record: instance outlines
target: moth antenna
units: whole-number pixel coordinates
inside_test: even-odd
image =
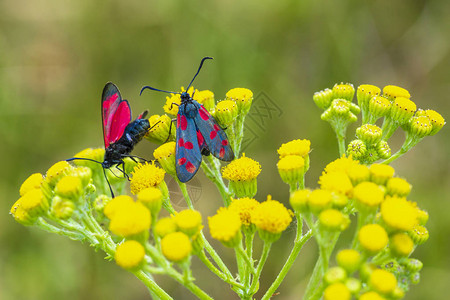
[[[205,60],[210,59],[214,59],[211,57],[204,57],[201,61],[200,65],[196,73],[186,89],[186,91],[188,91],[194,80],[197,76],[199,73],[202,67]]]
[[[92,159],[87,158],[83,158],[73,157],[75,158],[66,159],[67,163],[68,162],[76,160],[85,160],[90,161],[101,164],[103,163]]]
[[[178,92],[165,91],[165,90],[158,89],[148,86],[144,86],[141,90],[140,92],[140,96],[144,90],[147,89],[148,89],[161,92],[176,94],[182,94]]]
[[[111,193],[111,197],[114,198],[115,196],[114,197],[114,193],[113,191],[110,183],[108,179],[107,178],[106,172],[104,167],[103,170],[104,176],[109,188]]]

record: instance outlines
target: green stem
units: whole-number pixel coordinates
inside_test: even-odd
[[[253,263],[249,257],[248,257],[246,252],[244,250],[241,243],[235,248],[237,253],[242,257],[245,263],[247,268],[250,270],[254,269],[253,268]]]
[[[252,231],[250,229],[248,230],[244,230],[245,235],[245,239],[246,253],[247,257],[251,260],[253,260],[253,241],[255,233],[256,232]],[[248,286],[250,282],[250,278],[251,272],[250,273],[248,269],[244,275],[245,275],[243,282],[245,286]],[[251,268],[253,268],[253,264],[252,263]]]
[[[264,242],[264,244],[262,252],[261,257],[258,264],[255,275],[254,275],[252,283],[249,289],[249,296],[253,296],[257,291],[259,287],[259,282],[262,270],[265,263],[268,257],[271,247],[272,243],[268,242]]]
[[[194,210],[194,207],[191,199],[188,193],[187,188],[185,183],[183,183],[176,178],[176,180],[184,197],[187,204],[190,209]]]
[[[131,272],[139,279],[149,288],[152,293],[161,299],[174,299],[169,295],[149,276],[144,272],[144,271],[141,270],[137,271]]]
[[[206,159],[209,163],[210,167],[207,163],[203,162],[202,161],[202,166],[204,169],[205,173],[210,180],[215,184],[218,189],[220,194],[221,194],[224,205],[227,206],[230,204],[230,199],[231,195],[228,189],[228,188],[223,181],[223,180],[220,169],[220,162],[219,162],[214,158],[210,155],[210,156],[206,157]]]
[[[338,145],[339,149],[339,154],[341,158],[346,152],[345,145],[345,136],[340,136],[342,135],[337,134]]]
[[[262,298],[262,300],[266,300],[270,299],[282,282],[292,266],[298,256],[300,251],[305,243],[312,237],[312,230],[309,230],[306,234],[302,236],[300,231],[300,236],[298,233],[293,247],[289,256],[286,262],[281,270],[275,280],[267,291]]]
[[[36,225],[37,226],[41,229],[46,231],[50,233],[54,233],[60,235],[66,236],[73,240],[82,240],[86,237],[85,234],[78,232],[74,232],[63,228],[59,228],[48,223],[43,219],[42,218],[38,218]]]
[[[205,237],[203,233],[203,231],[200,232],[200,237],[198,238],[201,238],[204,245],[204,248],[212,258],[216,264],[217,264],[221,271],[225,273],[227,277],[233,278],[232,274],[231,273],[225,264],[220,257],[209,243]]]

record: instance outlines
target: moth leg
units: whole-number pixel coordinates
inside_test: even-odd
[[[130,181],[130,179],[128,175],[127,173],[126,175],[125,168],[125,164],[123,160],[122,162],[117,165],[116,166],[116,167],[119,171],[123,173],[124,177],[129,181]],[[122,166],[122,169],[119,168],[119,166]]]
[[[120,156],[123,157],[128,157],[132,160],[137,163],[140,163],[135,159],[138,159],[144,162],[148,162],[149,161],[141,157],[134,155],[128,155],[124,154]]]
[[[172,102],[170,108],[171,111],[173,107],[173,105],[179,106],[179,104]]]
[[[168,142],[168,139],[169,141],[171,135],[172,123],[178,120],[175,118],[173,119],[171,119],[171,123],[170,123],[168,136],[166,140],[165,140],[163,144],[167,142]],[[175,104],[177,103],[172,103]]]

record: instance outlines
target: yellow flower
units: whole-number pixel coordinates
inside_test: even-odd
[[[49,204],[47,200],[44,196],[41,190],[42,189],[37,188],[27,192],[22,198],[21,196],[21,207],[32,217],[36,216],[36,217],[42,214],[49,209]]]
[[[358,105],[365,110],[366,110],[370,100],[374,97],[379,95],[381,91],[380,88],[376,87],[377,86],[366,84],[364,84],[357,87],[357,95]]]
[[[414,116],[409,119],[409,122],[407,128],[408,132],[409,132],[413,135],[418,138],[422,138],[428,135],[429,135],[433,128],[432,124],[428,116]]]
[[[179,230],[189,236],[192,237],[199,233],[202,228],[203,228],[202,224],[202,220],[200,212],[190,209],[186,209],[174,215],[174,220]]]
[[[235,101],[241,114],[247,114],[251,106],[253,99],[253,94],[251,90],[244,88],[233,88],[226,93],[226,99]]]
[[[342,156],[342,157],[335,160],[331,162],[325,167],[324,172],[328,173],[333,172],[344,172],[346,173],[351,169],[356,166],[360,166],[359,162],[351,157]]]
[[[261,170],[260,164],[256,161],[252,159],[247,157],[243,154],[241,158],[233,160],[230,164],[222,168],[222,172],[223,178],[230,180],[230,187],[235,193],[237,197],[252,197],[256,194],[257,186],[256,178],[260,174]]]
[[[373,291],[368,291],[370,292],[366,292],[359,297],[359,300],[385,300],[385,298],[379,295],[377,292]]]
[[[410,98],[410,94],[406,89],[393,85],[388,85],[383,88],[383,95],[392,101],[396,99],[398,97],[403,97],[408,99]]]
[[[69,173],[72,169],[73,168],[68,162],[64,161],[61,161],[56,163],[47,170],[45,180],[51,187],[54,187],[58,180]]]
[[[290,199],[290,204],[294,210],[294,211],[299,212],[306,212],[308,208],[308,204],[310,193],[311,195],[311,190],[307,189],[302,189],[304,190],[298,190],[291,194]]]
[[[349,218],[340,211],[335,209],[326,209],[320,213],[318,218],[319,220],[320,225],[327,230],[334,231],[341,231],[345,230],[348,226],[350,222]]]
[[[387,245],[388,241],[388,236],[384,228],[377,224],[370,224],[363,226],[360,230],[358,234],[358,238],[361,245],[367,251],[372,254],[376,253],[380,251]]]
[[[150,211],[141,203],[127,200],[126,196],[119,196],[110,201],[105,208],[105,215],[110,219],[109,230],[116,235],[124,237],[132,237],[144,233],[149,230],[151,223],[151,218]]]
[[[187,235],[181,232],[174,232],[166,235],[162,238],[161,243],[161,249],[164,256],[169,260],[175,262],[181,262],[190,256],[192,249],[192,244]]]
[[[114,257],[117,264],[121,267],[125,269],[132,269],[136,268],[143,262],[145,255],[145,250],[143,246],[138,242],[134,240],[128,240],[117,246],[117,248]]]
[[[104,158],[105,150],[104,148],[87,148],[83,150],[74,155],[74,157],[79,158],[85,158],[94,160],[100,162],[102,162]],[[94,170],[97,169],[101,169],[101,165],[97,163],[91,161],[85,160],[75,160],[71,162],[77,166],[85,166],[90,168]]]
[[[237,117],[238,113],[238,108],[235,102],[231,100],[225,100],[220,102],[216,105],[214,117],[215,117],[221,127],[226,127],[230,126],[234,122]]]
[[[280,148],[277,151],[279,155],[280,159],[286,156],[293,155],[304,157],[308,155],[310,151],[310,147],[311,143],[310,140],[302,139],[304,140],[298,139],[291,141],[287,143],[282,144]]]
[[[23,183],[20,188],[20,196],[23,196],[29,191],[40,187],[44,179],[42,174],[40,173],[35,173],[31,175],[23,182]]]
[[[210,112],[212,112],[214,109],[214,105],[215,101],[214,98],[214,94],[212,91],[206,90],[201,90],[203,91],[196,90],[192,98],[201,104]]]
[[[324,300],[350,300],[351,298],[351,294],[349,290],[346,286],[346,285],[340,282],[338,282],[330,285],[325,289],[324,294]]]
[[[324,275],[323,278],[326,284],[329,285],[340,282],[340,283],[344,282],[347,278],[347,274],[346,270],[341,267],[337,266],[328,269]]]
[[[382,164],[372,164],[369,168],[369,169],[371,176],[371,181],[377,184],[381,185],[385,185],[388,180],[393,177],[395,172],[394,168],[388,165]]]
[[[397,280],[395,276],[391,273],[385,270],[380,269],[376,269],[371,273],[369,281],[369,285],[376,291],[382,294],[388,295],[389,294],[394,291],[397,285]]]
[[[15,221],[23,225],[31,225],[36,221],[37,217],[38,216],[30,216],[28,212],[22,207],[22,198],[19,198],[12,206],[10,210],[10,214],[14,217]]]
[[[347,170],[347,174],[353,185],[354,186],[355,186],[364,181],[365,181],[369,180],[370,176],[369,168],[365,165],[356,164],[358,165],[353,165],[348,168]]]
[[[293,155],[288,155],[281,158],[277,164],[277,167],[281,178],[285,183],[290,184],[295,184],[300,181],[301,181],[305,173],[305,160],[301,156]]]
[[[160,189],[154,187],[150,187],[140,191],[137,195],[137,197],[138,201],[142,203],[156,216],[159,212],[161,208],[162,204],[162,193]]]
[[[158,115],[152,115],[149,119],[150,128],[145,136],[146,139],[152,142],[159,143],[159,144],[163,143],[167,141],[174,141],[176,134],[176,128],[172,121],[170,117],[164,114],[160,116]]]
[[[176,116],[178,112],[178,107],[181,103],[181,99],[180,94],[169,94],[171,95],[166,97],[166,102],[163,108],[166,113],[171,115]],[[194,87],[191,86],[188,91],[187,91],[189,95],[192,95],[194,91]],[[184,87],[181,87],[181,92],[185,92],[186,91]]]
[[[413,116],[415,111],[416,111],[417,107],[415,103],[407,98],[401,97],[397,97],[391,105],[390,114],[389,113],[390,118],[397,122],[398,124],[402,125],[408,122],[409,119]]]
[[[387,189],[386,190],[387,194],[391,195],[391,196],[395,195],[401,197],[405,197],[410,193],[411,189],[411,185],[404,179],[396,177],[389,179],[386,185]]]
[[[333,98],[341,98],[351,102],[353,98],[355,93],[355,89],[353,85],[354,84],[348,83],[344,84],[342,83],[340,84],[336,84],[334,85],[332,90],[333,92]]]
[[[376,209],[381,203],[384,199],[384,191],[376,184],[372,182],[362,182],[355,187],[353,193],[354,197],[359,205],[360,209],[366,209],[364,208],[372,209]]]
[[[403,198],[387,196],[385,200],[381,205],[381,209],[380,210],[382,219],[386,225],[395,230],[408,231],[413,229],[415,225],[418,225],[418,215],[416,207],[414,207],[412,203]]]
[[[150,164],[146,162],[143,164],[138,164],[134,171],[131,173],[132,177],[130,183],[130,188],[132,193],[135,194],[144,189],[150,187],[158,187],[164,179],[165,171],[159,167],[155,166],[154,161]]]
[[[445,119],[437,112],[433,110],[426,110],[425,113],[428,116],[432,123],[432,129],[429,135],[433,135],[440,131],[440,130],[445,124]]]
[[[70,175],[77,177],[81,180],[82,185],[83,189],[86,188],[90,181],[92,177],[92,171],[89,167],[85,167],[81,166],[73,169]]]
[[[82,182],[79,178],[74,176],[69,175],[64,177],[56,184],[55,191],[55,193],[61,197],[69,199],[73,201],[77,201],[82,194],[83,190]]]
[[[166,172],[173,176],[177,175],[176,174],[175,156],[176,150],[176,143],[174,142],[169,142],[160,146],[154,150],[153,154],[155,158]]]
[[[240,217],[239,213],[234,210],[229,209],[225,208],[222,208],[217,211],[217,214],[211,217],[208,217],[208,222],[211,236],[215,239],[218,240],[228,247],[234,247],[238,246],[241,241],[242,235],[240,231],[242,223]]]
[[[346,195],[350,197],[352,194],[353,187],[351,182],[347,174],[343,172],[327,172],[329,173],[324,173],[319,177],[319,182],[321,189],[327,190],[339,193]]]
[[[277,240],[280,236],[283,231],[288,227],[292,220],[293,212],[285,208],[283,204],[275,200],[272,200],[270,194],[266,201],[261,203],[254,209],[251,215],[252,224],[253,222],[259,231],[260,236],[264,241],[269,242],[273,242]]]
[[[370,115],[376,118],[379,118],[384,116],[388,114],[391,106],[390,100],[383,96],[374,96],[369,102],[369,107],[368,105]]]
[[[163,237],[170,233],[176,232],[177,230],[177,226],[174,219],[170,217],[165,217],[158,220],[155,226],[155,232],[157,236]]]
[[[361,264],[361,254],[357,251],[353,249],[345,249],[340,251],[339,251],[336,256],[336,260],[339,266],[343,268],[350,274],[354,272],[358,269]]]
[[[332,195],[330,191],[321,189],[316,189],[309,194],[308,199],[308,203],[310,208],[313,213],[317,214],[323,210],[324,210],[330,207],[332,202]]]
[[[111,219],[115,216],[116,213],[126,209],[128,206],[133,205],[134,201],[130,196],[124,195],[120,195],[108,201],[103,211],[104,215],[108,218]]]
[[[405,233],[397,233],[390,238],[390,249],[396,256],[403,257],[407,257],[414,249],[414,244],[411,238]]]
[[[409,236],[410,236],[416,245],[420,245],[424,243],[428,240],[429,236],[429,233],[427,229],[423,226],[419,225],[415,225],[412,230],[408,231]]]
[[[237,212],[239,214],[242,224],[246,226],[250,226],[251,224],[251,214],[254,209],[259,205],[258,201],[252,198],[244,197],[246,198],[232,199],[231,203],[228,208],[229,210]]]

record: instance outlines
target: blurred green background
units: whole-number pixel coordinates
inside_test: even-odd
[[[123,96],[131,101],[134,116],[146,109],[160,114],[166,95],[149,91],[139,98],[139,90],[145,83],[163,89],[176,90],[190,81],[202,56],[210,55],[216,60],[207,62],[194,87],[212,90],[219,101],[231,87],[245,87],[251,89],[260,103],[270,103],[266,108],[260,107],[248,121],[249,142],[245,149],[246,154],[262,164],[257,198],[263,201],[268,193],[287,204],[288,189],[278,178],[276,149],[284,142],[297,138],[306,138],[312,141],[311,169],[307,176],[307,186],[315,187],[322,168],[337,157],[337,146],[330,126],[320,120],[320,110],[312,103],[312,93],[342,81],[355,84],[398,85],[409,90],[418,107],[435,109],[448,119],[450,87],[450,1],[267,1],[185,1],[169,0],[147,1],[113,1],[1,0],[0,5],[0,155],[2,159],[0,177],[0,299],[148,299],[148,293],[143,284],[86,245],[17,224],[8,214],[10,207],[17,200],[20,183],[32,172],[43,172],[56,161],[68,158],[85,147],[102,146],[100,95],[106,81],[114,81],[120,88]],[[399,177],[404,175],[413,186],[411,199],[430,212],[429,230],[430,240],[412,255],[424,262],[421,283],[408,292],[407,299],[445,299],[450,281],[450,225],[449,128],[448,124],[438,135],[427,138],[412,151],[393,164]],[[315,243],[309,242],[274,299],[298,299],[304,289],[317,255]],[[289,251],[294,235],[291,229],[276,243],[264,273],[261,289],[265,290],[280,268]],[[227,286],[216,279],[195,258],[194,273],[200,286],[223,299],[235,299]],[[220,204],[219,195],[201,173],[195,186],[202,192],[196,204],[205,215],[211,215]],[[192,299],[189,292],[166,277],[157,280],[176,299]],[[135,154],[150,158],[154,145],[144,141],[136,149]],[[230,265],[235,265],[231,251],[216,245]],[[391,145],[396,150],[403,140],[403,134],[396,134]]]

